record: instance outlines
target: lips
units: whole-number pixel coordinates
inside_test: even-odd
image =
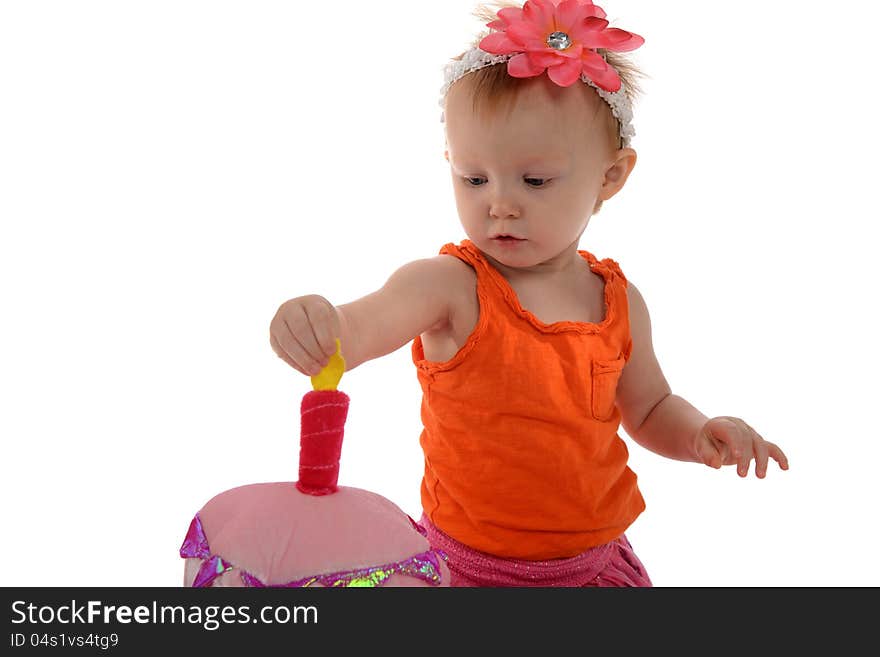
[[[492,237],[491,239],[495,240],[506,241],[522,241],[523,238],[519,238],[515,236],[504,234],[500,234]]]

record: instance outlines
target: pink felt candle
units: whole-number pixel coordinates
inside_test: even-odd
[[[299,479],[295,484],[301,492],[312,495],[326,495],[336,492],[343,435],[350,400],[346,394],[337,390],[313,390],[303,396],[301,406],[301,431],[299,465]]]

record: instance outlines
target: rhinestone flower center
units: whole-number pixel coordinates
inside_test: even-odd
[[[556,50],[564,50],[571,46],[571,39],[565,32],[557,31],[552,33],[548,36],[546,41],[547,45]]]

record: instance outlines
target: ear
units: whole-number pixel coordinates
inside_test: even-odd
[[[603,182],[599,192],[599,200],[608,200],[621,190],[625,184],[637,161],[637,154],[635,150],[631,148],[624,148],[616,150],[611,163],[606,170]]]
[[[449,161],[449,155],[448,150],[445,150],[444,152],[444,156],[447,162]]]

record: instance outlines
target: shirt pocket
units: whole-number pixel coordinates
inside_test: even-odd
[[[593,418],[599,421],[608,421],[614,413],[617,384],[626,362],[623,356],[615,359],[596,359],[592,360],[591,384],[592,388],[591,395],[591,410]]]

